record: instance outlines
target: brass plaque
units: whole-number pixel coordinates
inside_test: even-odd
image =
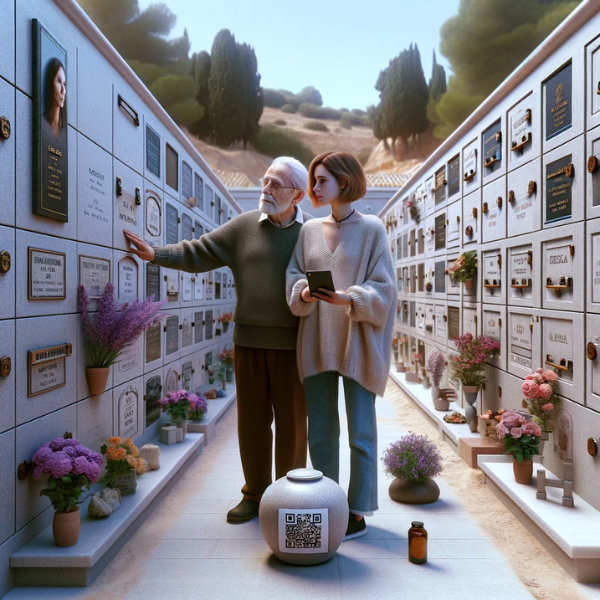
[[[28,300],[64,300],[66,297],[66,253],[28,247]]]
[[[35,350],[28,351],[28,398],[48,392],[66,385],[66,366],[65,362],[66,358],[71,356],[72,352],[72,346],[69,342],[62,345]]]

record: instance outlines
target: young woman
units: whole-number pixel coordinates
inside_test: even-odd
[[[331,206],[331,216],[309,221],[303,227],[287,271],[286,293],[291,312],[300,317],[297,351],[299,374],[304,383],[308,417],[309,450],[313,466],[339,483],[339,449],[338,378],[343,377],[350,446],[351,468],[348,496],[350,511],[346,540],[366,534],[365,516],[370,516],[377,508],[377,441],[375,403],[376,394],[383,395],[389,371],[397,294],[394,270],[383,224],[377,217],[359,214],[351,204],[366,194],[366,179],[361,165],[354,156],[345,152],[321,153],[310,164],[308,194],[314,207]],[[335,292],[327,292],[323,287],[311,297],[306,274],[310,271],[331,271]]]

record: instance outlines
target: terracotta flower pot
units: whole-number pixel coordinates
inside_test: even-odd
[[[474,280],[472,279],[467,279],[463,281],[466,290],[467,289],[472,289],[474,284]]]
[[[68,512],[60,511],[55,511],[52,527],[55,543],[59,547],[68,547],[76,544],[79,536],[81,523],[80,516],[80,510],[77,506],[74,510]]]
[[[437,484],[433,479],[429,478],[424,482],[420,483],[410,482],[396,477],[391,483],[389,489],[389,495],[391,499],[397,502],[407,504],[425,504],[434,502],[440,497],[440,490]]]
[[[91,395],[95,396],[104,393],[106,386],[110,369],[109,367],[104,367],[100,368],[94,367],[86,367],[86,377],[89,390]]]
[[[515,477],[515,482],[523,484],[531,484],[532,480],[533,470],[533,463],[532,459],[524,460],[520,463],[513,457],[513,470]]]

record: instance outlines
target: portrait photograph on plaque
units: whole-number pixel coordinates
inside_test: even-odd
[[[28,300],[64,300],[66,297],[66,254],[64,253],[30,247],[28,249]]]
[[[32,19],[33,77],[33,99],[32,138],[33,158],[32,213],[63,222],[68,222],[68,138],[67,115],[67,54],[64,48],[37,19]]]
[[[545,99],[545,139],[547,141],[563,132],[571,127],[572,123],[572,64],[569,63],[544,83]]]

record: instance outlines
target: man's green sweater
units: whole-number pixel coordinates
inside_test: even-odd
[[[296,244],[302,224],[295,222],[287,228],[279,228],[267,219],[259,222],[260,210],[254,210],[242,214],[197,240],[183,241],[178,244],[155,249],[154,264],[193,273],[205,272],[225,266],[231,269],[235,280],[237,299],[233,343],[243,346],[271,349],[295,349],[298,329],[299,319],[291,313],[286,300],[286,270]],[[312,217],[303,211],[304,222]]]

